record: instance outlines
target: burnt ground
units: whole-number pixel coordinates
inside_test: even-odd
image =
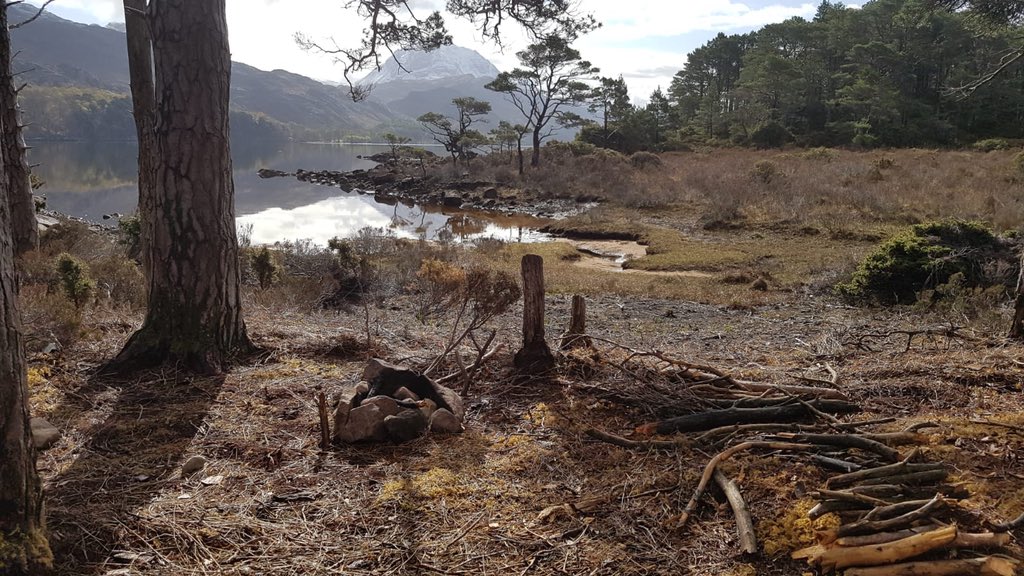
[[[900,312],[853,309],[809,295],[794,303],[739,310],[680,301],[603,297],[589,299],[589,330],[599,351],[544,381],[517,381],[508,373],[519,332],[516,310],[497,319],[498,341],[505,346],[468,387],[467,431],[453,436],[431,435],[403,445],[336,446],[324,453],[318,447],[316,392],[334,393],[358,379],[368,353],[422,368],[443,345],[448,327],[415,322],[412,303],[400,299],[369,311],[372,346],[366,347],[365,310],[311,314],[248,307],[250,330],[269,353],[217,379],[194,378],[170,368],[122,382],[92,378],[92,368],[113,353],[138,319],[96,315],[87,326],[95,338],[58,354],[35,356],[30,371],[34,410],[61,428],[66,436],[38,460],[46,485],[49,528],[60,574],[797,574],[807,569],[788,559],[788,552],[811,541],[812,529],[800,514],[809,504],[804,493],[827,478],[822,471],[793,454],[743,453],[722,466],[747,497],[763,552],[753,556],[740,555],[731,514],[720,494],[710,490],[684,530],[673,527],[706,462],[718,449],[689,439],[674,450],[629,450],[590,439],[582,430],[591,427],[626,436],[662,409],[627,368],[625,349],[660,350],[677,358],[712,365],[744,378],[776,383],[802,383],[827,377],[826,363],[839,373],[838,386],[865,410],[846,419],[897,418],[876,431],[900,430],[915,422],[934,421],[922,454],[953,466],[953,480],[969,490],[978,525],[1014,518],[1024,510],[1024,347],[1004,340]],[[548,340],[553,343],[566,323],[568,297],[548,296]],[[190,478],[181,478],[181,463],[194,454],[207,458],[206,469]],[[574,506],[539,519],[545,508],[568,503]],[[925,331],[911,337],[894,331]],[[631,396],[633,406],[614,401]]]

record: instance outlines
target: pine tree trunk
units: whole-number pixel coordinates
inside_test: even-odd
[[[31,171],[27,160],[25,144],[21,128],[21,120],[17,100],[17,92],[11,65],[12,56],[6,9],[0,7],[0,115],[2,115],[3,127],[0,137],[6,160],[6,177],[8,193],[7,203],[10,214],[11,234],[15,256],[19,255],[38,246],[38,232],[30,177]]]
[[[224,1],[158,0],[150,9],[156,102],[154,152],[149,168],[154,185],[152,202],[143,207],[141,218],[152,226],[147,252],[150,265],[148,284],[149,304],[143,327],[132,336],[120,354],[108,366],[109,371],[133,371],[174,359],[199,372],[215,373],[224,369],[231,355],[253,350],[241,313],[240,284],[228,123],[230,64]]]
[[[537,255],[528,254],[522,257],[521,267],[523,286],[524,315],[523,320],[523,346],[514,356],[514,366],[518,372],[528,374],[541,374],[554,368],[555,360],[545,339],[544,316],[544,293],[543,258]]]
[[[1013,339],[1024,340],[1024,254],[1022,254],[1021,261],[1021,269],[1019,273],[1015,295],[1013,320],[1011,326],[1008,336]]]
[[[147,218],[141,218],[141,214],[153,214],[154,189],[155,127],[156,104],[153,65],[152,40],[147,15],[147,0],[123,0],[133,109],[138,145],[138,212],[140,227],[139,248],[144,272],[147,278],[151,267],[149,247],[153,233],[153,223]]]
[[[14,268],[14,241],[12,234],[8,169],[11,164],[6,157],[7,145],[0,148],[0,574],[34,575],[45,573],[52,562],[52,557],[45,537],[41,485],[35,469],[35,456],[29,421],[27,382]],[[3,130],[4,124],[0,118],[0,133],[6,138],[11,134]]]

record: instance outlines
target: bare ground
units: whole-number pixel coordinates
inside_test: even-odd
[[[517,382],[508,375],[517,337],[517,311],[499,318],[499,338],[506,346],[469,388],[467,430],[461,436],[432,435],[400,446],[337,446],[324,453],[319,448],[315,392],[333,393],[358,379],[368,352],[421,367],[443,346],[444,326],[423,326],[412,321],[411,304],[400,300],[371,311],[373,349],[367,352],[362,310],[311,315],[249,308],[250,330],[271,353],[220,378],[200,379],[170,369],[128,381],[98,380],[90,376],[93,366],[112,354],[135,320],[106,316],[91,327],[102,337],[57,356],[37,356],[30,365],[34,411],[66,431],[59,444],[39,457],[45,480],[49,527],[60,574],[797,574],[805,570],[786,554],[809,540],[812,532],[797,513],[806,503],[800,495],[822,482],[826,475],[797,456],[750,454],[736,457],[724,468],[739,484],[750,505],[764,552],[755,556],[740,555],[730,512],[720,494],[709,493],[684,531],[672,527],[713,450],[685,442],[678,450],[638,452],[596,442],[582,433],[588,426],[627,436],[660,408],[621,407],[597,390],[638,391],[638,382],[617,367],[625,355],[617,345],[660,350],[753,379],[794,383],[801,376],[821,378],[828,362],[840,375],[840,386],[867,410],[856,419],[897,416],[897,422],[881,428],[893,431],[926,419],[940,424],[923,450],[931,458],[951,462],[956,480],[970,490],[978,524],[1011,519],[1024,511],[1024,347],[964,329],[944,336],[941,327],[892,312],[851,309],[808,295],[795,303],[737,310],[682,301],[596,297],[589,301],[589,332],[597,338],[599,357],[565,370],[550,381]],[[565,325],[569,299],[549,296],[548,339],[552,342]],[[181,478],[181,463],[193,454],[208,458],[206,469],[191,478]],[[546,507],[570,502],[575,507],[541,521],[538,516]],[[894,330],[940,328],[933,334],[884,336]]]

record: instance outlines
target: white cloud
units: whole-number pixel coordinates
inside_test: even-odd
[[[634,97],[644,98],[658,86],[667,87],[674,73],[684,65],[686,53],[697,47],[677,38],[706,31],[708,39],[719,31],[754,29],[795,16],[811,16],[815,10],[815,3],[780,0],[774,5],[754,8],[734,0],[673,1],[659,0],[586,0],[581,7],[593,13],[604,26],[579,40],[578,46],[584,57],[600,68],[604,76],[624,76]],[[302,51],[294,42],[293,35],[298,31],[325,42],[332,38],[343,47],[357,47],[366,23],[354,10],[344,8],[345,0],[305,0],[301,3],[278,0],[227,0],[228,20],[233,59],[264,69],[281,68],[319,79],[339,81],[342,76],[342,66],[333,63],[333,57]],[[448,22],[456,44],[476,49],[502,70],[516,66],[515,52],[528,44],[525,34],[509,25],[504,28],[506,48],[502,52],[492,43],[484,41],[474,24],[449,17]],[[51,6],[56,13],[87,13],[97,22],[124,21],[120,0],[58,0]],[[442,0],[413,0],[412,5],[421,15],[443,6]]]

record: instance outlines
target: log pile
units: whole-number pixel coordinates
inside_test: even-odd
[[[947,575],[1014,576],[1019,561],[999,553],[1011,540],[1008,532],[969,533],[960,529],[956,522],[966,514],[959,501],[968,495],[960,488],[946,483],[949,471],[942,463],[912,462],[912,455],[892,464],[864,468],[832,477],[814,495],[818,504],[808,512],[812,519],[831,513],[838,514],[842,523],[836,528],[818,532],[818,544],[794,552],[791,557],[804,560],[824,572],[842,571],[845,576],[935,576]]]

